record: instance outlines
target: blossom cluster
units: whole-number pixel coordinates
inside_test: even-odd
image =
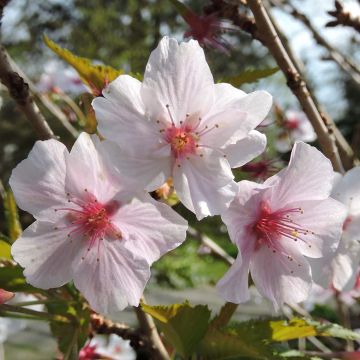
[[[329,160],[314,147],[299,141],[294,145],[288,167],[268,179],[263,184],[247,181],[236,183],[231,169],[241,167],[265,151],[267,137],[255,129],[268,114],[272,104],[272,97],[263,90],[248,94],[226,83],[215,83],[201,47],[195,40],[178,44],[177,40],[164,37],[150,56],[142,82],[128,75],[121,75],[107,86],[103,93],[93,101],[100,137],[81,133],[70,151],[58,140],[38,141],[27,158],[14,169],[10,181],[18,206],[33,215],[36,220],[12,246],[13,257],[24,269],[24,274],[30,284],[43,289],[58,287],[73,281],[95,311],[108,313],[124,309],[128,305],[138,306],[149,276],[151,265],[163,255],[180,245],[186,238],[187,222],[170,207],[153,199],[148,193],[159,188],[170,179],[182,204],[195,214],[198,220],[208,216],[220,215],[239,251],[236,261],[217,285],[220,295],[228,301],[239,303],[249,299],[248,283],[249,273],[261,294],[271,300],[276,308],[305,300],[309,295],[313,281],[312,268],[326,263],[332,266],[334,286],[341,288],[350,281],[356,264],[347,248],[357,246],[356,231],[360,222],[358,203],[348,186],[360,172],[356,169],[334,183],[336,177]],[[337,274],[345,267],[346,279]]]

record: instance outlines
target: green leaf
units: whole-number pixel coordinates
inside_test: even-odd
[[[191,355],[205,334],[207,330],[211,313],[207,306],[199,305],[193,307],[188,303],[186,302],[182,304],[175,304],[167,306],[153,306],[142,304],[142,309],[153,317],[159,322],[159,326],[163,332],[166,340],[172,344],[178,353],[184,357]]]
[[[10,260],[12,259],[11,254],[11,247],[8,243],[3,240],[0,240],[0,259]]]
[[[269,324],[272,330],[271,340],[276,341],[284,341],[301,338],[309,336],[320,336],[333,337],[351,340],[360,340],[360,334],[358,334],[337,324],[327,323],[321,323],[310,319],[294,318],[290,320],[271,321]]]
[[[26,281],[23,275],[23,269],[18,266],[13,266],[11,265],[9,266],[0,267],[0,287],[8,291],[17,292],[34,293],[38,293],[43,291],[38,289],[37,289],[30,285],[26,283]]]
[[[18,209],[12,192],[10,189],[5,191],[3,202],[5,213],[5,219],[8,233],[8,237],[12,243],[21,235],[22,231],[21,225],[19,219]]]
[[[65,302],[49,303],[46,306],[49,313],[65,316],[71,320],[69,323],[64,323],[53,321],[50,322],[50,328],[53,335],[57,340],[60,351],[64,354],[64,360],[77,360],[79,351],[84,345],[89,335],[90,329],[89,325],[90,323],[90,310],[80,302],[72,305],[64,301]]]
[[[180,15],[184,18],[191,12],[192,12],[190,8],[188,6],[181,2],[177,0],[169,0],[176,9]]]
[[[276,73],[279,69],[278,67],[273,67],[275,68],[256,69],[252,69],[246,70],[240,73],[239,75],[232,77],[226,79],[225,82],[229,83],[235,87],[238,87],[245,83],[253,83],[261,79],[272,75]]]
[[[68,50],[61,47],[44,35],[44,41],[47,46],[52,50],[61,58],[69,64],[79,73],[80,77],[84,83],[88,85],[93,91],[95,95],[99,95],[101,91],[107,84],[115,79],[120,75],[124,73],[124,71],[115,69],[111,66],[94,64],[90,59],[79,57],[75,55]]]

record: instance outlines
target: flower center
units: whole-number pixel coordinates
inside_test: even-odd
[[[88,242],[88,251],[95,245],[98,244],[99,249],[99,240],[103,240],[104,236],[107,235],[113,238],[121,239],[122,235],[119,229],[112,223],[111,218],[116,212],[119,209],[120,205],[117,201],[111,201],[105,204],[99,203],[95,196],[90,193],[85,189],[85,200],[75,199],[67,192],[68,202],[78,206],[75,208],[59,208],[54,211],[67,211],[66,217],[68,224],[64,227],[70,230],[67,236],[70,240],[71,243],[74,238],[84,237]],[[58,226],[54,229],[57,230]]]
[[[180,159],[185,157],[196,152],[197,139],[196,135],[192,133],[191,128],[187,127],[182,127],[178,128],[174,126],[170,126],[172,127],[167,128],[165,134],[165,138],[167,142],[171,145],[171,149],[173,154],[176,159],[180,158]]]
[[[286,129],[290,130],[294,130],[298,128],[299,126],[299,121],[296,119],[287,119],[286,121],[285,119],[284,125]]]
[[[292,214],[303,214],[304,212],[302,208],[292,208],[272,211],[266,202],[261,204],[261,210],[260,215],[257,221],[254,225],[254,229],[258,236],[255,249],[259,249],[261,246],[265,245],[272,249],[274,253],[279,250],[281,252],[281,246],[278,241],[282,236],[297,242],[298,240],[307,243],[305,237],[309,234],[315,234],[307,229],[306,229],[292,219]],[[312,247],[309,243],[308,247]]]

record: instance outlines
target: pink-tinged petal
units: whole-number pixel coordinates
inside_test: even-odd
[[[354,240],[360,241],[360,214],[352,215],[351,213],[345,222],[344,227],[345,225],[344,231],[344,235],[345,233],[346,237]]]
[[[113,218],[114,224],[120,229],[124,239],[124,246],[133,253],[147,260],[150,265],[161,257],[161,256],[179,246],[186,239],[187,221],[184,219],[168,206],[153,200],[148,195],[143,197],[146,202],[135,199],[129,204],[122,207]]]
[[[248,282],[249,268],[249,263],[250,257],[243,257],[239,254],[233,265],[230,268],[221,280],[217,283],[216,287],[218,292],[222,298],[229,302],[235,303],[236,304],[248,301],[250,297]]]
[[[291,304],[295,304],[305,300],[308,296],[310,292],[312,282],[310,265],[303,256],[299,256],[297,249],[289,244],[282,244],[282,252],[278,251],[275,253],[266,246],[262,246],[254,253],[250,263],[250,269],[251,275],[256,287],[263,296],[268,298],[273,304],[276,310],[285,303]],[[289,260],[289,256],[294,260]]]
[[[338,246],[342,233],[342,229],[346,214],[346,207],[341,203],[331,198],[323,200],[317,200],[299,201],[292,203],[286,205],[286,208],[301,208],[302,211],[291,214],[291,218],[295,226],[299,224],[297,241],[295,243],[296,248],[304,255],[309,257],[316,258],[329,256],[333,256]],[[302,234],[302,230],[309,230],[306,235]],[[288,241],[294,242],[294,240],[288,239]]]
[[[5,303],[13,298],[16,295],[12,292],[10,292],[3,289],[0,289],[0,305]]]
[[[242,112],[246,112],[248,116],[245,125],[251,130],[260,124],[268,114],[272,105],[272,96],[265,91],[257,91],[247,94],[229,84],[221,83],[215,85],[215,102],[211,110],[211,114],[218,113],[224,109],[229,109],[229,108],[238,110]]]
[[[264,151],[266,146],[267,140],[265,135],[255,130],[251,130],[246,137],[238,141],[237,143],[228,145],[223,149],[222,149],[226,155],[231,168],[235,168],[240,167],[244,165],[253,159],[258,156]]]
[[[61,225],[56,225],[48,222],[36,221],[25,230],[22,235],[12,246],[12,254],[14,258],[24,269],[24,274],[29,284],[44,289],[59,287],[69,282],[72,278],[72,262],[81,250],[83,245],[81,241],[71,241],[67,238],[67,234],[66,230],[61,230]]]
[[[98,128],[101,135],[110,140],[116,141],[121,148],[135,153],[144,154],[157,146],[160,138],[159,127],[155,122],[151,122],[147,119],[143,102],[140,95],[141,82],[127,75],[121,75],[111,83],[103,92],[104,97],[98,97],[94,99],[92,104],[98,121]]]
[[[236,193],[236,187],[230,167],[226,159],[218,152],[208,149],[202,149],[201,152],[203,156],[195,155],[188,158],[181,162],[180,168],[175,165],[173,175],[174,187],[182,203],[190,210],[194,212],[199,220],[206,216],[220,214],[226,209]]]
[[[287,168],[275,177],[281,176],[281,180],[273,189],[271,200],[272,207],[275,209],[282,208],[286,203],[304,200],[319,200],[327,198],[331,191],[333,185],[334,173],[331,163],[321,152],[314,147],[302,142],[297,142],[294,146],[289,164]]]
[[[65,185],[66,163],[68,155],[68,151],[64,145],[58,141],[54,140],[48,140],[46,141],[37,141],[30,153],[27,159],[23,160],[13,171],[9,182],[14,194],[17,203],[20,208],[32,214],[37,218],[49,218],[53,212],[49,211],[66,202]]]
[[[143,156],[132,156],[119,148],[115,143],[108,141],[104,141],[101,145],[100,150],[107,163],[111,165],[111,169],[109,169],[114,175],[117,178],[121,179],[125,177],[131,179],[135,187],[152,191],[158,188],[165,183],[168,178],[171,174],[172,160],[170,154],[171,150],[169,145],[165,145],[162,149],[155,153],[147,154]]]
[[[114,187],[108,177],[102,160],[90,135],[82,132],[74,144],[68,158],[66,178],[66,191],[70,193],[71,197],[83,198],[86,194],[87,191],[103,202],[109,201],[119,189]],[[97,141],[96,135],[93,141]]]
[[[262,197],[263,191],[263,185],[245,180],[238,183],[237,195],[226,210],[221,214],[222,220],[227,227],[229,234],[231,240],[238,245],[241,251],[244,251],[254,239],[249,240],[249,235],[253,229],[248,227],[256,222],[258,215],[258,210]]]
[[[359,187],[360,179],[360,165],[348,171],[342,178],[343,179],[338,180],[334,186],[331,196],[345,204],[349,209],[349,213],[352,214],[360,213],[360,185]],[[339,177],[339,175],[336,176]]]
[[[124,309],[127,305],[138,306],[146,284],[150,276],[150,269],[145,259],[138,257],[123,246],[122,240],[105,238],[101,243],[99,248],[93,247],[86,255],[83,259],[78,257],[78,262],[74,268],[74,280],[75,286],[79,289],[95,311],[105,314],[114,313]]]
[[[141,91],[143,101],[153,117],[157,119],[162,114],[167,114],[166,105],[169,104],[169,109],[176,125],[185,120],[187,113],[199,113],[204,114],[210,108],[213,103],[214,95],[214,81],[210,70],[205,58],[203,50],[200,46],[197,41],[192,40],[179,44],[175,39],[171,39],[164,37],[160,42],[158,46],[151,54],[145,70],[143,85]]]
[[[332,283],[335,289],[340,291],[344,290],[349,291],[354,287],[358,270],[359,265],[360,247],[358,241],[354,241],[342,238],[336,253],[335,258],[331,261],[332,277]]]

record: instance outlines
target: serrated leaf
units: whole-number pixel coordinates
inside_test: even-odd
[[[91,60],[86,58],[77,56],[68,50],[61,47],[44,35],[44,40],[45,44],[61,58],[74,68],[78,73],[83,82],[91,88],[96,96],[100,95],[102,90],[107,84],[115,79],[120,75],[124,73],[124,70],[119,70],[107,65],[94,64]]]
[[[272,330],[272,334],[271,339],[274,341],[285,341],[311,336],[327,336],[351,340],[360,340],[360,334],[358,334],[337,324],[327,323],[322,323],[309,319],[294,318],[290,320],[270,321],[270,326]]]
[[[19,219],[18,209],[12,191],[9,189],[5,191],[3,202],[5,213],[5,217],[6,225],[8,233],[8,237],[12,243],[21,235],[22,231],[21,225]]]
[[[0,240],[0,258],[2,259],[11,260],[11,246],[6,242],[2,240]]]
[[[225,82],[229,83],[235,87],[238,87],[245,83],[253,83],[261,79],[272,75],[276,73],[279,69],[278,67],[273,67],[275,68],[256,69],[252,69],[246,70],[235,76],[226,79]]]
[[[152,306],[144,304],[141,305],[143,310],[157,320],[158,320],[159,326],[163,332],[166,340],[172,344],[178,353],[184,357],[186,357],[192,354],[207,330],[211,313],[207,306],[199,305],[193,307],[188,303],[186,302],[182,304],[175,304],[167,306]]]

